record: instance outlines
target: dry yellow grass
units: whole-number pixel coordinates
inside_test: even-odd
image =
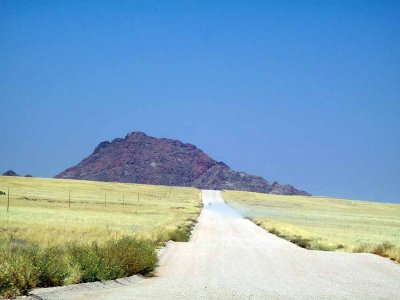
[[[228,203],[243,214],[267,230],[280,236],[311,249],[343,251],[370,252],[389,257],[400,262],[400,205],[374,202],[348,200],[324,197],[290,196],[275,195],[235,191],[224,191],[224,198]]]
[[[56,179],[9,177],[1,176],[0,181],[0,191],[7,193],[0,196],[0,241],[9,240],[25,240],[43,245],[48,244],[63,244],[75,241],[84,242],[101,241],[126,235],[148,238],[161,241],[167,238],[170,233],[179,227],[186,228],[194,222],[201,209],[201,203],[199,190],[192,188],[131,184]],[[10,206],[7,214],[7,200],[10,187]]]

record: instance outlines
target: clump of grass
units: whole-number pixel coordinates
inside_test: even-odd
[[[153,239],[153,242],[159,246],[164,246],[167,241],[182,242],[188,242],[190,238],[191,233],[196,223],[196,219],[192,218],[187,218],[184,223],[179,225],[178,226],[171,229],[166,229],[158,231]]]
[[[297,245],[302,248],[309,249],[311,249],[311,240],[306,238],[305,238],[296,235],[289,239],[289,241]]]
[[[376,245],[373,250],[373,253],[380,256],[387,257],[387,251],[395,247],[391,244],[387,242],[384,242],[384,243]]]
[[[400,263],[400,247],[394,247],[386,251],[387,256],[392,260],[397,262]]]
[[[383,257],[387,257],[394,261],[400,262],[400,247],[396,247],[396,246],[388,242],[384,242],[376,245],[372,244],[361,244],[353,248],[353,252],[360,253],[372,253]]]
[[[179,225],[178,228],[170,233],[169,239],[175,242],[186,242],[188,241],[190,237],[190,233],[191,229],[190,225]]]
[[[311,248],[311,240],[309,239],[307,239],[299,235],[295,235],[291,236],[290,235],[286,235],[282,233],[275,228],[272,228],[267,231],[270,232],[270,233],[287,240],[297,245],[302,248],[309,249]]]
[[[68,246],[54,246],[42,248],[34,244],[28,243],[9,243],[6,249],[0,252],[0,297],[7,298],[25,294],[31,289],[37,287],[45,287],[100,280],[108,280],[138,274],[151,274],[156,267],[157,257],[154,244],[148,241],[136,239],[132,237],[125,237],[115,240],[109,240],[100,245],[96,243],[88,244],[75,244]]]
[[[279,236],[280,238],[282,235],[275,227],[273,227],[269,229],[268,230],[269,233]],[[261,226],[261,224],[262,223],[258,222],[258,225]]]
[[[312,239],[311,241],[310,248],[308,249],[323,251],[335,251],[340,249],[344,249],[345,247],[344,245],[340,244],[331,243],[321,239],[316,238],[318,239]]]
[[[186,223],[182,225],[179,225],[178,228],[171,233],[170,240],[177,242],[188,242],[190,238],[191,233],[196,223],[196,219],[192,218],[188,218],[187,220],[186,218]]]

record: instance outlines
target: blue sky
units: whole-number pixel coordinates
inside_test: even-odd
[[[291,184],[313,194],[400,203],[400,1],[170,1],[1,1],[0,5],[0,89],[0,172],[12,169],[19,173],[43,177],[53,176],[91,153],[98,142],[124,136],[131,131],[143,131],[152,136],[175,138],[195,144],[215,159],[223,161],[235,169],[262,176],[268,180]]]

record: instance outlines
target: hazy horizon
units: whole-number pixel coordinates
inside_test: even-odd
[[[0,173],[11,169],[22,175],[29,174],[39,177],[51,177],[82,160],[102,141],[124,136],[130,131],[141,131],[151,136],[176,139],[195,145],[216,160],[224,162],[233,169],[296,187],[312,194],[352,199],[400,203],[400,4],[395,1],[379,2],[325,2],[321,4],[280,2],[268,3],[258,1],[219,3],[213,1],[164,3],[156,1],[115,2],[111,1],[0,1],[0,122],[1,128]]]

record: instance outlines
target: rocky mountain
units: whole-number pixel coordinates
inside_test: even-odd
[[[275,194],[298,195],[308,195],[308,194],[289,185],[282,185],[276,182],[270,183],[261,177],[235,171],[222,162],[216,161],[192,144],[184,143],[178,140],[151,137],[141,132],[131,132],[124,138],[117,138],[110,142],[106,141],[102,142],[94,149],[93,153],[76,165],[55,176],[57,178],[82,179],[99,181],[170,185],[179,186],[190,186],[205,189],[226,189],[252,191]]]

